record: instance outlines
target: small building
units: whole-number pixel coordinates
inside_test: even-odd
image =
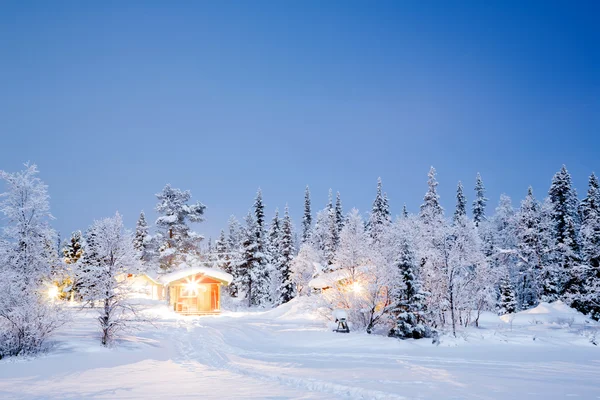
[[[165,274],[155,279],[162,284],[167,302],[173,309],[177,313],[190,315],[213,314],[220,313],[221,307],[221,289],[223,285],[227,286],[231,283],[233,279],[232,275],[213,268],[203,267],[189,267]]]

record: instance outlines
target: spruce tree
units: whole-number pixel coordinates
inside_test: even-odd
[[[238,297],[238,289],[240,285],[240,272],[237,267],[242,264],[241,263],[242,243],[243,231],[234,215],[229,218],[228,226],[227,246],[230,254],[229,271],[228,271],[234,278],[233,280],[227,288],[230,296],[234,297]]]
[[[580,262],[580,252],[577,234],[578,230],[577,199],[574,189],[572,188],[571,177],[564,164],[560,171],[554,175],[551,186],[549,190],[549,196],[551,207],[551,215],[554,227],[555,248],[554,251],[555,261],[559,267],[560,275],[557,280],[559,283],[559,293],[563,295],[568,292],[571,294],[576,293],[579,289],[577,276],[573,273],[575,268]]]
[[[394,319],[394,325],[389,334],[389,336],[405,339],[412,338],[417,339],[431,336],[431,329],[426,325],[425,314],[425,294],[421,288],[421,284],[415,273],[416,267],[415,257],[413,251],[407,238],[403,237],[399,246],[400,252],[396,264],[397,271],[400,281],[397,287],[395,295],[395,303],[392,309],[391,313]]]
[[[367,223],[367,229],[372,239],[377,242],[381,241],[381,236],[385,228],[391,221],[391,217],[389,211],[389,207],[387,198],[382,191],[382,179],[378,177],[376,196],[373,202],[372,208],[369,219]]]
[[[335,213],[336,217],[336,225],[339,235],[339,233],[342,229],[344,225],[344,218],[341,199],[339,191],[338,191],[336,195]]]
[[[409,215],[408,211],[407,210],[406,204],[403,205],[402,213],[402,215],[401,213],[403,219],[407,219]]]
[[[572,306],[584,314],[588,314],[596,320],[600,319],[600,185],[596,176],[592,173],[589,179],[589,185],[587,195],[580,204],[579,209],[581,221],[581,227],[580,232],[581,242],[582,264],[573,269],[574,282],[577,284],[577,290],[573,290],[570,298]]]
[[[307,185],[305,190],[304,207],[304,212],[302,222],[302,244],[309,240],[312,227],[311,202],[309,186]]]
[[[477,173],[475,189],[476,194],[475,199],[473,202],[473,218],[474,222],[477,227],[486,219],[485,212],[485,208],[488,200],[485,196],[485,189],[482,181],[481,174]]]
[[[252,290],[251,305],[266,306],[271,300],[270,295],[271,285],[268,255],[266,253],[266,231],[265,224],[264,205],[262,199],[262,192],[259,187],[253,207],[254,212],[255,232],[255,252],[254,256],[255,262],[251,270],[252,278]]]
[[[148,226],[146,221],[144,212],[142,210],[136,224],[136,229],[134,238],[133,243],[134,248],[138,253],[141,261],[147,261],[149,257],[149,245],[148,241],[149,237],[148,230]]]
[[[440,204],[439,200],[439,196],[437,193],[437,189],[438,183],[436,177],[436,171],[434,167],[431,167],[428,176],[428,190],[424,197],[423,203],[420,207],[420,218],[425,224],[436,223],[443,219],[443,209]]]
[[[499,311],[499,315],[510,314],[517,312],[517,303],[515,295],[510,279],[507,274],[503,276],[500,282],[500,288]]]
[[[295,294],[291,274],[291,265],[295,252],[293,240],[293,228],[287,204],[286,206],[281,231],[280,253],[279,264],[279,270],[280,286],[278,291],[279,293],[279,304],[285,303],[291,300]]]
[[[457,188],[457,196],[456,194],[457,202],[456,207],[453,219],[455,223],[460,219],[466,216],[466,206],[467,200],[464,194],[462,184],[459,180]]]
[[[328,228],[330,232],[331,241],[330,245],[331,249],[330,250],[332,254],[336,251],[339,244],[339,238],[340,230],[338,227],[338,222],[337,211],[333,204],[333,196],[332,189],[329,189],[329,193],[327,209],[328,219]]]
[[[159,250],[159,263],[161,268],[165,270],[170,270],[176,267],[180,263],[185,260],[185,256],[189,254],[194,255],[198,254],[199,250],[198,246],[203,237],[190,229],[187,222],[198,223],[204,221],[204,213],[206,206],[199,202],[192,204],[187,204],[191,197],[190,191],[183,191],[173,188],[168,183],[159,194],[156,195],[158,202],[155,209],[160,216],[157,220],[156,224],[159,230],[160,239]]]

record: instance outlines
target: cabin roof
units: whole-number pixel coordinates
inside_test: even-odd
[[[181,279],[199,274],[212,278],[221,282],[228,285],[233,281],[233,276],[230,274],[219,270],[214,268],[204,267],[198,266],[196,267],[188,267],[180,269],[176,271],[165,274],[159,277],[157,280],[164,285],[168,285],[168,284]]]
[[[309,287],[315,289],[324,289],[332,286],[336,283],[341,281],[352,277],[352,273],[349,269],[337,267],[334,271],[320,274],[308,282]],[[362,273],[366,271],[372,267],[366,265],[355,268],[355,273]],[[337,266],[329,266],[335,268]]]

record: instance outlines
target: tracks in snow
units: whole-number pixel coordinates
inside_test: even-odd
[[[230,356],[243,356],[264,354],[259,352],[248,352],[233,347],[226,342],[223,333],[218,329],[207,325],[203,325],[197,320],[177,320],[177,328],[171,336],[177,348],[180,357],[177,361],[188,370],[192,372],[198,372],[199,364],[215,369],[263,381],[275,383],[297,389],[301,389],[322,394],[327,398],[331,398],[331,395],[342,397],[360,399],[407,399],[391,393],[340,384],[318,379],[296,377],[282,373],[262,371],[260,369],[242,366],[231,360]],[[221,329],[236,329],[227,325],[222,325]],[[257,361],[248,358],[249,361]]]

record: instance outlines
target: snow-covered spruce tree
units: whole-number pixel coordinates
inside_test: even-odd
[[[382,182],[381,178],[378,178],[376,196],[373,202],[372,208],[367,225],[367,229],[371,237],[376,243],[380,241],[382,233],[391,222],[391,218],[387,198],[382,192]]]
[[[63,245],[62,250],[62,255],[66,268],[63,276],[56,280],[57,285],[59,289],[59,297],[63,299],[69,297],[72,301],[75,295],[76,279],[76,272],[83,255],[84,241],[81,231],[73,231],[70,240]]]
[[[231,261],[227,244],[227,239],[224,230],[221,230],[219,236],[215,242],[215,263],[217,268],[226,272],[230,273],[231,268],[230,267]]]
[[[336,227],[338,231],[338,235],[342,229],[344,225],[344,218],[342,204],[340,195],[339,190],[336,195],[335,213],[336,217]]]
[[[579,290],[579,286],[577,276],[573,273],[581,261],[578,239],[578,230],[577,197],[571,182],[571,177],[564,165],[554,176],[549,191],[549,196],[551,207],[551,215],[554,227],[555,246],[554,251],[554,259],[559,268],[559,294],[563,297],[566,293],[569,297],[574,294]]]
[[[142,210],[136,224],[135,236],[133,240],[134,248],[138,253],[143,266],[145,266],[151,262],[155,255],[153,239],[149,234],[149,228],[145,218],[145,214]]]
[[[280,286],[278,291],[279,295],[279,304],[285,303],[291,300],[295,296],[295,292],[292,277],[292,264],[295,254],[295,250],[293,240],[293,227],[288,207],[286,204],[281,230],[281,236],[278,267],[280,282]]]
[[[507,273],[500,279],[500,288],[499,286],[500,295],[498,307],[498,311],[499,315],[511,314],[517,312],[517,302],[516,298],[515,293],[512,286],[511,280]]]
[[[57,237],[49,225],[51,217],[47,187],[39,178],[36,165],[25,164],[25,170],[14,173],[0,172],[0,178],[6,183],[7,191],[1,195],[0,208],[5,217],[6,222],[0,242],[0,325],[0,358],[7,356],[36,353],[42,349],[46,339],[65,321],[59,306],[48,299],[48,289],[46,284],[50,282],[51,269],[56,260],[56,253],[53,248]]]
[[[235,216],[230,216],[228,223],[228,231],[227,242],[231,260],[228,264],[229,269],[225,271],[229,273],[235,278],[233,280],[227,288],[227,289],[231,297],[237,297],[238,293],[238,288],[240,280],[240,272],[237,267],[241,262],[242,236],[242,230]]]
[[[424,197],[423,203],[420,207],[420,211],[416,225],[417,238],[414,243],[417,247],[417,254],[420,267],[420,274],[424,290],[430,294],[426,300],[426,307],[434,314],[436,323],[440,326],[445,323],[445,312],[447,308],[446,294],[447,290],[443,272],[446,264],[446,241],[448,234],[448,227],[443,214],[443,209],[440,204],[437,189],[438,184],[435,170],[432,166],[428,175],[428,189]]]
[[[258,263],[257,256],[256,222],[253,214],[249,212],[245,219],[246,224],[242,232],[241,253],[236,267],[237,275],[234,280],[238,291],[238,296],[243,296],[248,302],[248,306],[254,305],[253,299],[257,296],[254,295],[255,285],[253,270],[256,268]]]
[[[479,173],[477,173],[475,189],[476,194],[475,199],[473,202],[473,206],[472,210],[473,214],[473,221],[478,228],[481,223],[486,220],[485,210],[488,200],[485,196],[485,190],[481,176]]]
[[[570,298],[573,307],[597,320],[600,320],[600,184],[596,175],[592,173],[589,179],[589,185],[587,195],[580,204],[579,210],[581,222],[580,234],[581,242],[582,264],[577,267],[572,273],[577,275],[577,282],[579,285],[579,290],[573,293]]]
[[[340,244],[334,259],[334,264],[340,268],[347,270],[349,272],[350,280],[354,281],[358,280],[361,273],[360,268],[368,265],[371,261],[371,253],[369,249],[371,241],[367,232],[365,231],[364,222],[357,209],[353,208],[346,217],[346,223],[340,234]]]
[[[94,238],[94,249],[98,256],[99,262],[91,266],[81,280],[81,293],[83,301],[94,302],[99,306],[98,310],[99,314],[98,320],[101,333],[101,343],[106,346],[113,342],[118,333],[131,327],[132,321],[140,319],[138,309],[128,299],[130,289],[128,281],[125,277],[130,273],[138,271],[140,260],[134,247],[131,233],[125,230],[120,214],[117,212],[114,217],[102,219],[94,222],[88,231]]]
[[[466,208],[467,200],[464,194],[462,183],[459,180],[457,188],[457,196],[456,194],[457,202],[456,207],[453,219],[455,223],[460,219],[466,216]]]
[[[539,301],[546,302],[553,302],[557,300],[561,297],[561,290],[563,283],[564,272],[556,256],[556,252],[555,225],[553,217],[553,207],[549,197],[547,197],[542,204],[540,210],[540,229],[543,234],[542,238],[547,240],[542,246],[542,251],[547,255],[546,262],[543,266],[541,275],[538,279],[539,293]]]
[[[272,267],[267,252],[267,244],[264,209],[264,205],[262,199],[262,191],[259,189],[253,206],[255,226],[255,243],[256,247],[254,256],[255,262],[251,271],[253,284],[250,302],[251,305],[260,306],[266,306],[271,303],[271,272]]]
[[[533,195],[533,189],[529,187],[527,195],[521,203],[521,207],[515,216],[515,231],[518,260],[517,264],[518,278],[516,283],[517,303],[517,309],[527,309],[535,306],[539,303],[540,289],[541,291],[539,282],[542,277],[544,266],[547,265],[547,253],[544,249],[544,233],[541,223],[541,207]]]
[[[317,251],[323,255],[326,266],[324,266],[326,270],[331,270],[331,266],[333,263],[333,259],[335,255],[336,244],[335,243],[335,236],[333,235],[332,222],[332,216],[336,216],[330,211],[329,207],[317,212],[315,225],[311,232],[310,243]]]
[[[405,219],[409,217],[409,214],[405,203],[403,206],[401,217]]]
[[[304,211],[302,221],[302,243],[306,243],[310,237],[312,226],[311,202],[310,197],[310,192],[308,184],[306,187],[304,201]]]
[[[273,218],[271,221],[267,234],[267,254],[270,266],[269,275],[271,286],[269,289],[269,297],[277,303],[280,296],[279,290],[281,285],[281,279],[279,265],[281,258],[282,222],[279,216],[279,211],[277,208]]]
[[[170,270],[177,267],[185,258],[186,254],[196,255],[199,250],[198,245],[204,237],[190,230],[187,222],[198,223],[204,220],[204,212],[206,208],[202,203],[187,204],[191,197],[190,191],[183,191],[173,188],[168,183],[159,194],[156,195],[158,202],[155,209],[160,216],[155,222],[159,230],[160,240],[158,259],[160,267],[164,270]]]
[[[389,333],[389,336],[396,337],[403,339],[411,338],[418,339],[432,336],[432,332],[428,325],[426,316],[425,303],[426,293],[422,290],[420,281],[415,272],[417,268],[414,252],[409,239],[405,233],[400,238],[399,253],[396,263],[396,277],[397,283],[390,288],[393,298],[393,302],[390,311],[393,321],[393,326]]]

